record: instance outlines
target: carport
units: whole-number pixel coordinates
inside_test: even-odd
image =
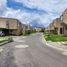
[[[3,31],[5,35],[9,35],[9,29],[2,29],[2,31]]]

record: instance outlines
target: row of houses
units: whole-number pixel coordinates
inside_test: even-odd
[[[52,34],[56,34],[60,35],[61,34],[67,36],[67,10],[66,8],[60,17],[53,20],[53,21],[49,26],[49,27],[45,29],[45,31],[51,33]]]
[[[2,31],[7,35],[19,35],[24,34],[28,32],[29,33],[33,31],[33,28],[32,27],[28,25],[22,24],[19,20],[10,18],[2,18],[1,16],[0,21],[0,31]]]
[[[40,28],[35,28],[36,32],[45,32],[45,28],[44,28],[38,27]]]

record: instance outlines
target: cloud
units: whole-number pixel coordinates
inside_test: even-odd
[[[62,13],[67,7],[67,0],[24,0],[26,1],[22,0],[15,0],[15,1],[23,4],[27,7],[30,8],[34,8],[32,9],[36,8],[40,10],[42,10],[46,12],[46,15],[44,12],[43,15],[39,15],[42,17],[39,17],[40,22],[39,23],[43,24],[41,23],[45,24],[46,22],[47,26],[51,21],[52,23],[52,20],[60,16]]]
[[[25,0],[25,1],[24,0],[15,0],[16,2],[19,2],[22,3],[28,7],[30,7],[30,8],[35,8],[35,7],[40,9],[46,10],[47,12],[49,11],[49,12],[53,12],[54,11],[54,12],[61,12],[62,11],[61,9],[65,9],[67,7],[67,0]],[[58,8],[59,8],[59,9]],[[57,9],[58,9],[58,10]]]
[[[0,16],[3,15],[7,8],[6,5],[7,1],[5,0],[0,0]]]
[[[52,21],[54,19],[60,16],[62,13],[67,7],[67,0],[24,0],[26,1],[22,0],[0,0],[0,16],[4,17],[15,18],[19,19],[22,23],[28,24],[28,23],[32,25],[33,26],[35,26],[40,27],[38,26],[43,27],[48,26]]]

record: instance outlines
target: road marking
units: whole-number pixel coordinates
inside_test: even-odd
[[[2,50],[4,49],[0,49],[0,52],[4,51]]]
[[[30,46],[27,45],[16,45],[15,48],[26,48]]]
[[[67,56],[67,52],[63,52],[62,54]]]
[[[21,38],[25,38],[27,37],[23,37]]]

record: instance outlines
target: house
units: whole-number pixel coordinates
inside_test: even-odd
[[[39,27],[40,28],[35,28],[36,32],[41,32],[41,28]]]
[[[57,18],[53,20],[53,21],[46,30],[48,31],[46,32],[49,32],[51,34],[59,34],[57,35],[63,34],[63,28],[62,23],[60,18]]]
[[[67,36],[67,10],[66,8],[60,17],[62,22],[63,28],[63,35]]]
[[[50,34],[53,34],[54,32],[54,27],[53,23],[51,23],[48,28]]]
[[[62,34],[63,34],[63,27],[61,23],[61,19],[59,18],[57,18],[53,20],[54,32],[54,33],[59,35]]]
[[[47,33],[52,34],[54,33],[54,27],[52,22],[50,25],[49,23],[49,25],[46,29],[45,27],[45,32],[49,32]]]
[[[45,33],[43,32],[45,32],[45,28],[43,28],[45,27],[41,28],[41,32]]]
[[[11,34],[14,35],[20,35],[21,34],[22,26],[20,25],[22,25],[20,21],[16,19],[8,18],[0,18],[0,30],[2,31],[7,35]]]
[[[29,33],[33,32],[33,29],[30,25],[22,24],[22,33],[23,35],[27,34],[31,34]]]

